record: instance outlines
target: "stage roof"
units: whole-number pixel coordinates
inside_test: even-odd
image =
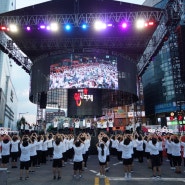
[[[40,56],[60,51],[64,53],[72,52],[77,53],[89,51],[100,52],[104,52],[110,54],[124,55],[130,57],[133,61],[137,62],[144,51],[162,16],[162,10],[154,8],[111,0],[54,0],[51,1],[28,7],[0,14],[0,25],[7,24],[11,22],[17,23],[21,28],[18,33],[6,32],[19,48],[31,59],[34,64]],[[56,20],[63,26],[68,22],[72,24],[72,30],[68,33],[61,28],[58,33],[51,33],[46,31],[35,29],[28,33],[24,28],[27,26],[32,26],[35,28],[39,24],[48,22],[51,20]],[[91,26],[85,31],[80,29],[80,24],[84,21],[90,25],[94,22],[96,18],[100,19],[101,17],[104,21],[111,22],[118,24],[105,32],[98,32],[92,31]],[[132,26],[137,17],[140,18],[143,16],[149,21],[154,19],[155,25],[139,31]],[[121,30],[116,27],[123,20],[132,24],[127,30]]]

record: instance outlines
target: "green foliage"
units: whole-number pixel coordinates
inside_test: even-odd
[[[21,119],[17,121],[17,130],[21,131],[19,130],[21,130],[21,126],[23,123],[25,129],[26,120],[23,116]]]

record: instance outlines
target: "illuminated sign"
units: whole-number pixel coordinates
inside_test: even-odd
[[[89,101],[89,99],[92,103],[93,101],[93,95],[89,95],[88,93],[88,89],[78,89],[78,92],[74,93],[74,98],[76,102],[76,104],[78,107],[81,106],[82,102],[81,100],[84,100]]]

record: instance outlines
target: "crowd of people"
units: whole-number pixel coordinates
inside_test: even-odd
[[[83,87],[90,88],[99,88],[114,89],[118,89],[118,77],[117,66],[115,65],[96,62],[97,63],[82,63],[78,65],[70,66],[61,66],[55,67],[58,69],[56,70],[51,72],[50,77],[50,82],[49,87],[50,89],[59,88],[85,88]]]
[[[177,174],[182,172],[182,162],[185,167],[185,143],[184,136],[180,136],[172,134],[167,134],[163,136],[158,135],[155,133],[143,135],[135,131],[132,133],[114,134],[110,135],[105,132],[100,132],[98,135],[98,143],[91,143],[91,134],[84,132],[77,135],[72,134],[50,133],[41,135],[34,133],[27,135],[20,136],[16,134],[9,135],[5,134],[0,136],[0,147],[1,167],[8,168],[10,163],[12,168],[20,168],[20,180],[25,179],[25,180],[29,179],[29,174],[35,172],[36,168],[40,168],[42,164],[46,164],[48,160],[53,162],[51,167],[53,175],[53,179],[61,179],[62,173],[62,166],[66,165],[67,161],[73,162],[73,178],[81,178],[85,169],[86,169],[88,164],[89,150],[92,145],[95,145],[97,152],[97,164],[99,167],[99,171],[98,176],[105,178],[106,174],[110,167],[108,162],[111,160],[111,156],[117,156],[117,160],[123,164],[124,170],[123,172],[126,179],[132,178],[132,171],[134,167],[134,162],[137,158],[138,163],[143,163],[145,157],[147,162],[147,167],[152,169],[152,178],[161,178],[161,166],[163,162],[164,151],[165,152],[169,161],[169,167],[174,170]]]

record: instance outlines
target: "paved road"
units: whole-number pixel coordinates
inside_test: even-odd
[[[132,179],[128,180],[125,180],[124,175],[123,169],[123,165],[117,161],[116,157],[111,156],[110,167],[109,172],[106,173],[107,178],[104,179],[100,178],[96,175],[99,171],[97,155],[90,155],[88,161],[88,167],[83,173],[83,178],[73,178],[73,165],[70,161],[65,167],[62,168],[62,178],[59,180],[53,180],[52,169],[52,162],[48,160],[46,165],[43,165],[39,168],[34,173],[30,173],[30,177],[29,180],[19,180],[19,169],[7,169],[11,172],[7,173],[7,181],[7,185],[56,185],[60,184],[67,185],[122,185],[120,184],[129,185],[154,185],[152,184],[159,185],[157,184],[164,185],[178,185],[185,184],[185,176],[184,167],[182,167],[182,174],[175,174],[173,169],[172,171],[169,166],[169,162],[167,162],[165,158],[162,167],[162,178],[159,180],[155,180],[151,178],[152,174],[152,170],[147,168],[146,159],[143,163],[139,163],[134,160],[134,171],[132,174]]]

